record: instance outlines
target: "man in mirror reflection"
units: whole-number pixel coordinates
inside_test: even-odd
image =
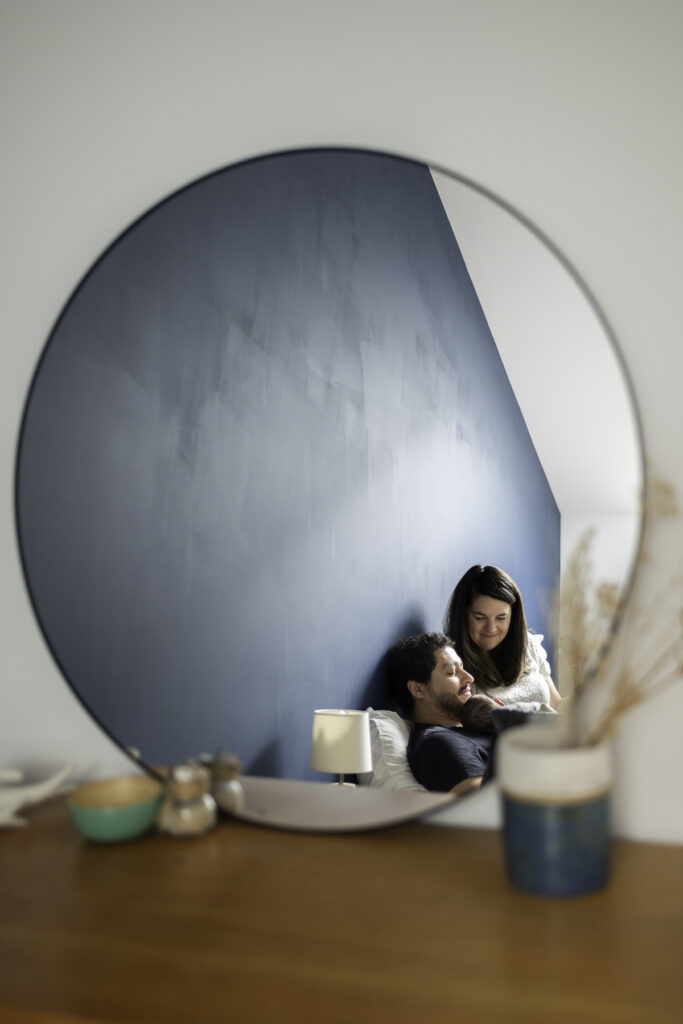
[[[397,704],[413,723],[407,751],[409,765],[417,781],[428,789],[462,794],[480,786],[488,769],[491,744],[491,736],[465,730],[461,722],[461,708],[472,694],[473,677],[467,672],[447,637],[438,633],[426,633],[399,641],[387,654],[387,669],[390,688]]]
[[[388,652],[386,662],[389,685],[396,703],[413,723],[407,749],[408,763],[415,778],[425,789],[464,795],[492,777],[494,766],[494,742],[496,733],[507,726],[528,722],[530,714],[550,707],[537,703],[514,703],[505,707],[500,699],[473,694],[474,678],[465,668],[449,637],[441,633],[425,633],[398,641]]]

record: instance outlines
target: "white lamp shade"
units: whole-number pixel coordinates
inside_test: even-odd
[[[313,770],[338,774],[361,772],[368,772],[372,770],[372,757],[370,739],[369,716],[367,711],[332,709],[321,709],[314,712],[310,765]]]

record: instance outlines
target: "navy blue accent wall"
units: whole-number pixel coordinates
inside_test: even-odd
[[[183,190],[146,216],[116,242],[77,289],[50,338],[29,397],[18,458],[17,509],[22,556],[37,614],[54,655],[84,703],[115,738],[140,749],[148,762],[174,762],[192,753],[226,747],[239,754],[249,772],[310,778],[307,765],[313,709],[386,704],[380,665],[387,646],[406,633],[440,628],[449,595],[459,576],[474,562],[499,564],[515,577],[524,595],[530,624],[545,631],[548,596],[559,570],[559,516],[428,170],[422,165],[375,154],[341,151],[282,154],[226,170]]]

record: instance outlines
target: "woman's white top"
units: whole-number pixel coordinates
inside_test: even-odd
[[[531,702],[536,701],[550,705],[550,689],[547,680],[551,678],[551,671],[546,652],[542,645],[543,635],[528,632],[527,637],[525,663],[522,674],[516,682],[508,686],[503,685],[487,690],[477,690],[475,683],[474,691],[485,693],[491,697],[499,699],[506,705],[518,702]]]

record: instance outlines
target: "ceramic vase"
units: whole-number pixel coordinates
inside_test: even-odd
[[[503,804],[503,833],[506,865],[509,878],[514,885],[528,892],[547,897],[571,897],[600,890],[608,881],[610,865],[610,795],[612,774],[611,751],[607,744],[581,748],[562,747],[557,728],[522,726],[508,730],[500,736],[497,753],[498,775]]]

